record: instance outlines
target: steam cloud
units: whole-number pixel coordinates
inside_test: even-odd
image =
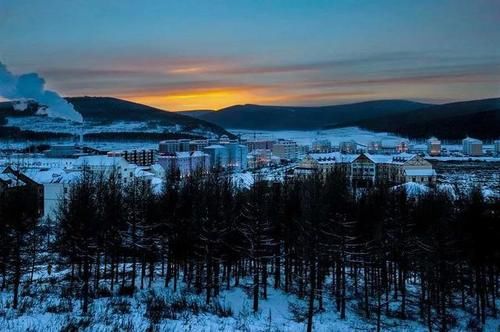
[[[0,62],[0,96],[11,100],[20,99],[32,99],[37,101],[38,103],[47,107],[46,109],[38,113],[47,115],[53,118],[59,118],[76,122],[83,123],[83,118],[81,114],[75,110],[73,106],[55,92],[44,89],[45,84],[45,80],[36,73],[31,73],[20,75],[15,75],[8,71],[6,66]]]

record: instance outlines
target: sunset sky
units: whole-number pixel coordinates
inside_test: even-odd
[[[397,98],[436,102],[485,98],[500,96],[500,0],[332,0],[328,1],[268,0],[188,0],[176,1],[154,0],[135,1],[113,0],[0,0],[0,60],[14,73],[37,72],[46,78],[48,87],[68,96],[114,96],[170,110],[217,109],[235,104],[251,103],[285,105],[324,105],[367,100]]]

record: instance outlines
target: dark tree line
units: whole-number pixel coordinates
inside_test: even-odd
[[[484,200],[479,189],[457,199],[436,190],[415,198],[380,185],[360,193],[353,194],[345,177],[340,173],[274,182],[257,180],[250,189],[236,189],[228,178],[219,173],[182,178],[175,172],[170,173],[162,193],[154,193],[149,184],[141,181],[122,183],[117,173],[97,174],[85,169],[82,177],[71,189],[59,211],[54,248],[58,254],[60,266],[67,266],[72,288],[82,301],[82,311],[87,312],[92,299],[103,289],[130,295],[136,290],[149,287],[160,278],[165,286],[178,290],[180,283],[188,289],[204,295],[207,305],[223,290],[250,282],[253,311],[259,311],[259,302],[267,297],[269,286],[307,300],[306,320],[308,331],[313,330],[313,318],[316,313],[331,309],[323,303],[330,298],[342,320],[353,310],[376,323],[378,331],[384,329],[383,315],[409,319],[420,319],[431,330],[446,331],[454,325],[452,309],[461,308],[471,313],[471,324],[484,325],[486,318],[497,316],[500,251],[500,201]],[[2,250],[0,269],[3,277],[2,288],[19,286],[24,271],[18,267],[30,252],[30,234],[34,232],[34,221],[29,216],[12,210],[25,208],[1,203],[0,243]]]

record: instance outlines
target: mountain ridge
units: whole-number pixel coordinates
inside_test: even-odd
[[[379,116],[393,114],[405,111],[418,109],[430,105],[411,101],[393,99],[395,100],[379,100],[337,105],[311,107],[307,106],[275,106],[248,104],[231,106],[214,112],[197,114],[193,114],[192,116],[217,124],[225,128],[273,130],[310,130],[319,129],[328,125],[334,125],[342,122],[367,119]]]
[[[440,105],[435,105],[425,108],[413,111],[406,112],[399,114],[397,121],[390,117],[386,116],[359,121],[355,121],[342,124],[342,126],[355,126],[374,131],[386,131],[412,138],[418,138],[434,136],[452,139],[459,139],[467,136],[471,136],[483,139],[490,139],[500,137],[500,98],[489,98],[483,99],[448,103]],[[333,125],[325,128],[338,128],[339,126]]]

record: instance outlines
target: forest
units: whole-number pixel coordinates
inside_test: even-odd
[[[307,331],[314,331],[314,316],[332,308],[325,305],[327,299],[342,320],[349,315],[358,315],[371,322],[377,331],[383,330],[386,317],[419,321],[428,331],[447,331],[455,328],[458,318],[454,314],[458,308],[468,314],[467,329],[480,331],[488,319],[498,317],[500,255],[500,200],[486,200],[478,189],[459,197],[435,190],[417,197],[408,196],[404,190],[392,190],[382,184],[363,190],[351,188],[345,176],[338,172],[273,182],[258,179],[250,189],[238,189],[223,173],[198,174],[180,179],[178,172],[170,172],[163,190],[155,194],[147,182],[140,181],[124,184],[116,172],[97,173],[85,168],[79,181],[72,185],[59,208],[56,220],[38,220],[34,195],[24,188],[0,191],[0,285],[8,300],[0,304],[19,311],[23,300],[22,289],[34,282],[36,267],[45,266],[50,274],[59,273],[60,277],[52,279],[51,288],[60,290],[61,297],[79,301],[80,315],[88,314],[97,298],[114,294],[125,298],[160,281],[164,287],[180,288],[202,297],[203,303],[191,304],[181,301],[170,303],[154,297],[149,299],[144,317],[150,321],[150,330],[157,330],[159,321],[175,316],[176,311],[188,310],[195,313],[211,308],[221,315],[231,315],[231,310],[217,305],[217,298],[222,291],[241,286],[245,282],[250,285],[248,295],[252,312],[258,312],[270,289],[278,289],[304,300],[307,306],[294,312],[295,318],[303,321]]]

